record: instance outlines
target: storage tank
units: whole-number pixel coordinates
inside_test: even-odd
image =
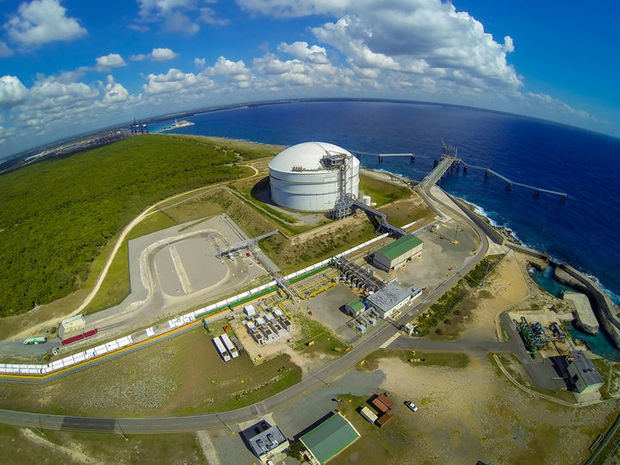
[[[339,195],[340,183],[340,170],[336,168],[329,169],[325,159],[331,155],[344,159],[346,186],[346,193],[354,195],[357,199],[359,188],[359,161],[348,151],[338,146],[322,142],[307,142],[292,146],[284,150],[271,160],[269,164],[271,195],[272,201],[276,204],[293,210],[308,211],[327,211],[332,209]]]

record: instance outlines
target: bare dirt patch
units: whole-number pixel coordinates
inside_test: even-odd
[[[486,358],[474,358],[466,368],[429,367],[413,366],[396,358],[382,359],[379,368],[387,376],[381,387],[389,392],[394,403],[394,412],[398,419],[383,429],[393,428],[390,435],[374,432],[364,435],[365,446],[353,445],[333,462],[340,464],[353,464],[360,453],[360,447],[384,449],[390,452],[382,463],[391,464],[449,464],[474,463],[478,460],[508,464],[526,463],[531,465],[580,463],[589,455],[588,448],[598,434],[605,431],[609,422],[614,421],[618,406],[617,401],[583,409],[571,409],[530,397],[499,376]],[[420,407],[417,413],[410,412],[403,404],[404,400],[412,400]],[[357,425],[365,421],[354,413],[350,419]],[[398,444],[407,446],[406,453],[395,448]]]

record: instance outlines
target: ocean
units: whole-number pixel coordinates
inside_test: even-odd
[[[218,110],[186,117],[194,126],[178,129],[176,133],[226,137],[266,143],[288,145],[313,140],[334,143],[352,151],[379,153],[414,153],[416,157],[414,164],[405,158],[386,159],[381,163],[374,157],[361,155],[362,166],[398,173],[419,180],[432,169],[434,160],[440,157],[442,140],[458,147],[458,155],[465,163],[493,169],[514,181],[567,193],[569,198],[563,204],[558,197],[543,192],[536,198],[533,191],[517,186],[508,191],[504,180],[491,176],[486,180],[481,169],[449,174],[439,183],[443,189],[474,204],[497,225],[509,228],[518,239],[528,246],[546,251],[557,260],[565,261],[597,279],[616,304],[620,304],[620,275],[617,271],[620,258],[620,242],[617,236],[620,230],[620,139],[554,123],[513,115],[457,106],[408,102],[328,100],[324,101],[297,101]],[[150,128],[155,131],[171,122],[162,122]]]

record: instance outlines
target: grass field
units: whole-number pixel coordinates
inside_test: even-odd
[[[366,371],[373,371],[379,368],[379,360],[387,358],[397,358],[413,366],[431,366],[455,368],[464,368],[469,365],[470,360],[467,354],[460,352],[448,352],[418,351],[413,352],[408,350],[400,349],[383,349],[372,353],[367,356],[362,363],[358,364],[356,368]]]
[[[318,353],[323,353],[333,355],[343,354],[347,347],[344,343],[341,342],[331,330],[321,323],[311,318],[300,312],[296,312],[292,314],[293,323],[301,328],[301,334],[295,342],[295,349],[305,354],[310,355]]]
[[[17,314],[67,295],[89,281],[97,263],[93,263],[119,230],[147,206],[176,193],[218,182],[232,180],[251,175],[254,170],[240,165],[243,161],[272,155],[278,151],[269,147],[238,145],[233,141],[201,139],[162,135],[146,135],[133,137],[93,150],[62,159],[45,161],[0,176],[0,196],[3,200],[3,207],[0,211],[0,256],[4,265],[0,268],[0,316]]]
[[[379,206],[402,199],[407,198],[413,193],[408,187],[386,182],[360,173],[360,183],[359,187],[361,192],[360,198],[362,194],[370,195],[373,201]]]
[[[119,434],[65,432],[32,430],[0,425],[0,453],[3,465],[19,465],[27,463],[46,465],[67,464],[107,464],[112,463],[120,465],[157,464],[165,465],[181,463],[188,465],[208,464],[194,434],[188,433],[153,435],[130,435],[127,442]]]
[[[50,413],[96,416],[138,416],[183,415],[231,410],[254,403],[298,382],[301,377],[301,370],[285,354],[269,360],[256,367],[245,353],[227,364],[221,360],[211,341],[211,337],[201,328],[117,359],[39,386],[0,385],[0,407]],[[221,330],[222,322],[211,325],[215,334]]]

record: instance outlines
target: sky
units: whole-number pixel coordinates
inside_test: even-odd
[[[40,0],[17,1],[0,0],[0,158],[61,138],[132,120],[166,113],[222,105],[274,99],[335,97],[404,99],[467,105],[543,118],[620,137],[620,60],[616,49],[620,8],[616,2],[593,0],[585,3],[572,0],[539,2],[483,0],[307,0],[133,0],[118,1]]]

